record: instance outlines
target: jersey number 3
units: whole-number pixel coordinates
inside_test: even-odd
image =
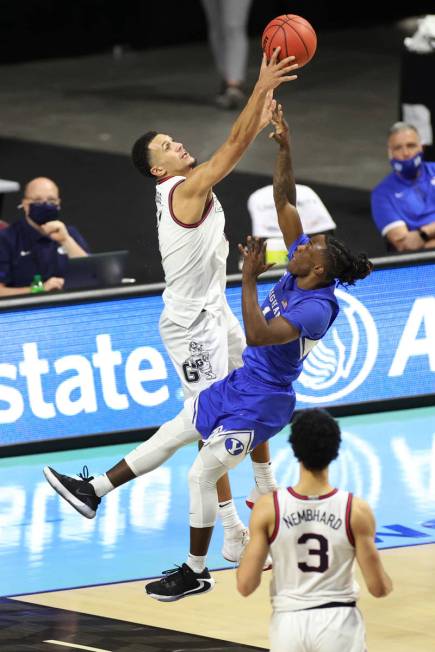
[[[322,573],[326,571],[329,565],[328,548],[328,540],[322,535],[311,533],[305,533],[298,539],[297,543],[302,545],[312,540],[316,541],[319,544],[315,548],[311,547],[308,550],[308,555],[318,559],[312,559],[313,562],[317,560],[317,565],[311,565],[305,562],[298,563],[298,568],[303,572],[315,572]]]

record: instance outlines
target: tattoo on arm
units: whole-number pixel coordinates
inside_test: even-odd
[[[280,147],[276,161],[273,183],[274,200],[277,207],[285,205],[287,202],[295,206],[296,204],[296,189],[293,169],[290,148],[290,146]]]

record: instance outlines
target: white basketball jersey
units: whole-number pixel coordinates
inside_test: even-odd
[[[181,176],[175,176],[161,180],[156,186],[156,199],[159,245],[165,277],[166,287],[163,296],[167,315],[173,322],[187,328],[192,324],[203,308],[211,312],[222,309],[225,304],[226,264],[229,247],[224,233],[225,219],[221,204],[213,193],[211,201],[206,205],[201,219],[193,225],[186,225],[179,221],[172,208],[172,197],[174,189],[186,179]]]
[[[270,587],[273,611],[296,611],[333,602],[352,602],[358,599],[359,588],[354,578],[353,568],[355,559],[355,552],[350,524],[352,494],[336,489],[326,496],[312,497],[301,496],[290,488],[274,491],[275,519],[275,529],[270,540],[270,548],[273,561],[271,588]]]

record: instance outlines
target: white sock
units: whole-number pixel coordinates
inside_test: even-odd
[[[189,553],[186,563],[195,573],[202,573],[206,566],[206,556],[196,556]]]
[[[278,488],[274,477],[272,471],[272,467],[271,462],[261,463],[256,462],[252,462],[254,473],[255,478],[258,489],[261,494],[265,494],[274,490]]]
[[[90,483],[94,488],[96,495],[101,498],[111,491],[115,488],[110,481],[106,474],[104,474],[94,478]]]
[[[231,500],[220,503],[218,512],[221,519],[224,530],[224,536],[238,536],[240,532],[245,527],[240,519],[233,501],[231,498]]]

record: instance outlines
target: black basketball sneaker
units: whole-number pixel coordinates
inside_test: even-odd
[[[164,572],[164,576],[160,580],[148,583],[145,587],[146,593],[151,597],[161,601],[175,601],[190,596],[202,594],[212,590],[215,585],[215,580],[211,577],[207,568],[201,573],[196,573],[184,562],[183,566]]]
[[[87,518],[91,519],[95,517],[98,506],[102,500],[95,494],[94,488],[90,483],[94,476],[89,476],[87,466],[83,466],[83,472],[78,474],[80,479],[58,473],[53,468],[46,466],[43,470],[45,477],[54,490],[76,509],[81,514]]]

